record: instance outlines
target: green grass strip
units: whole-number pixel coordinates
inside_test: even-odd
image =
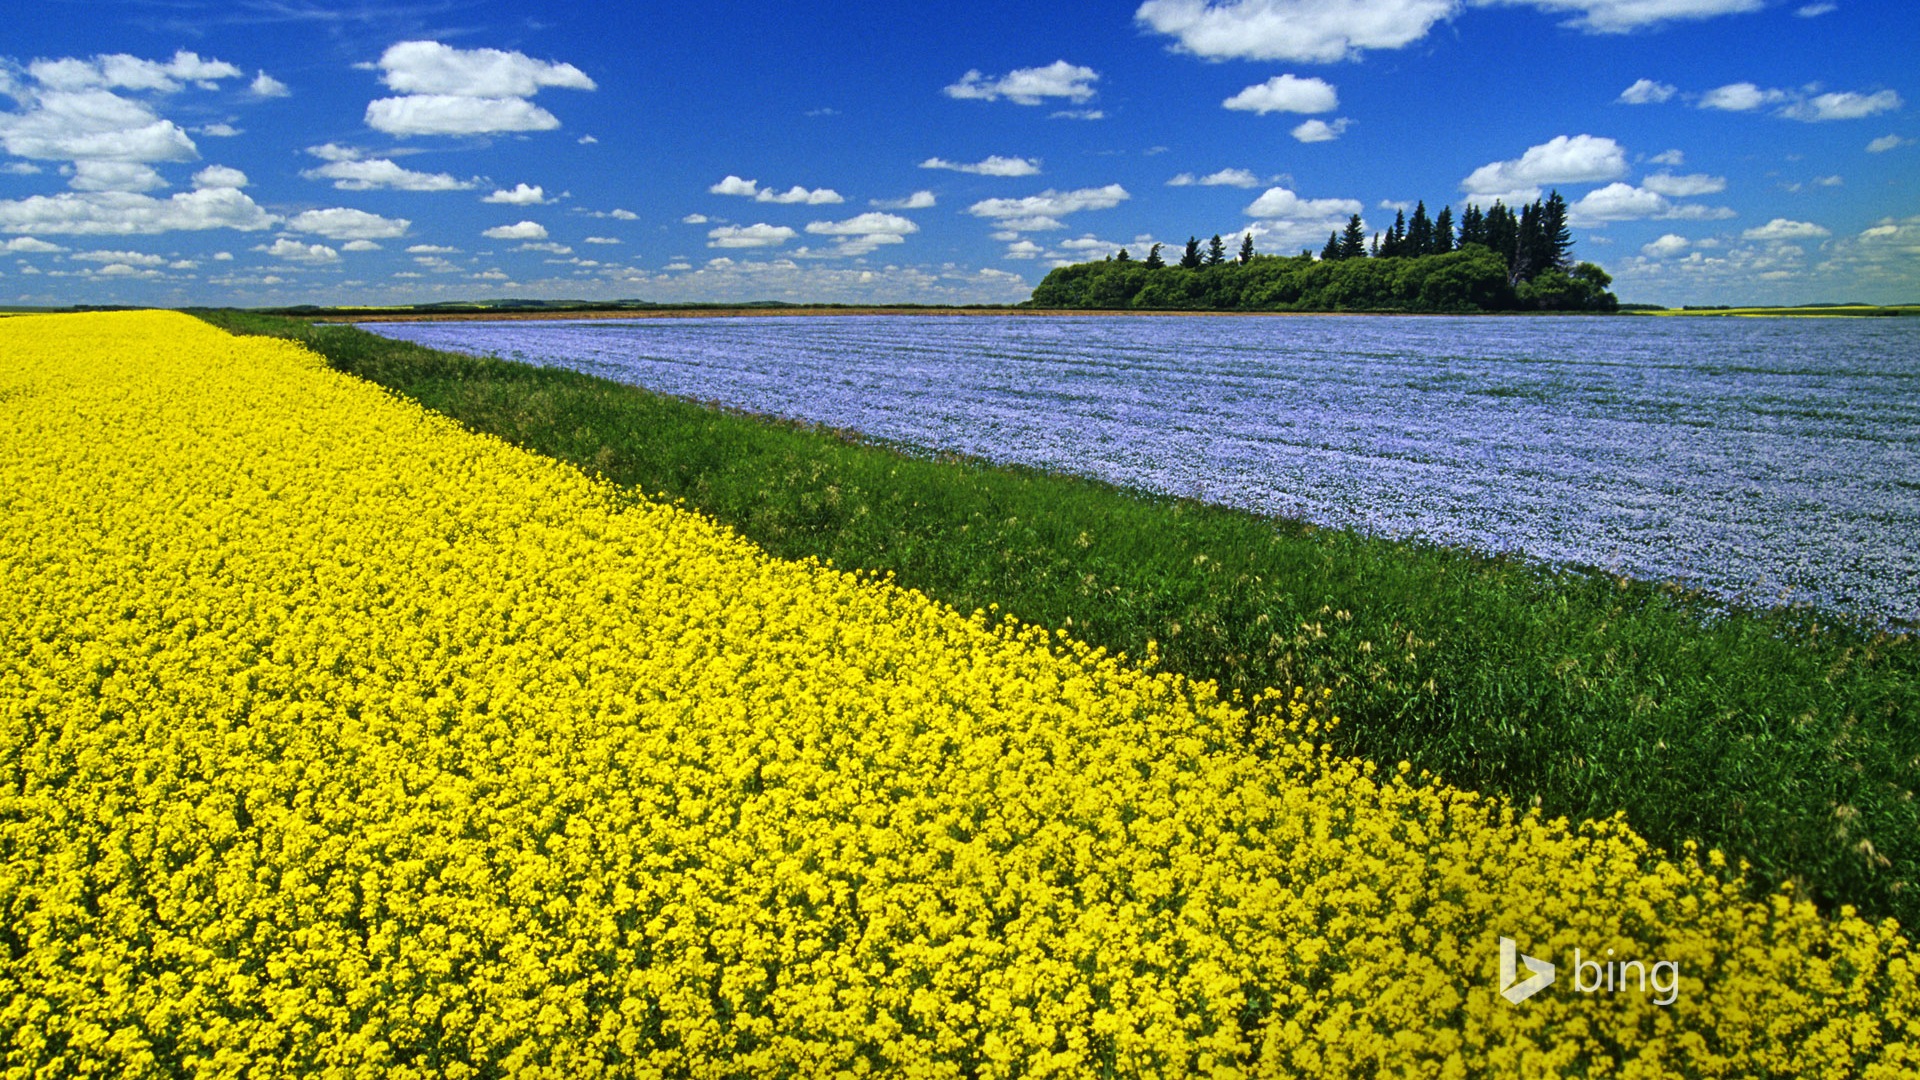
[[[1643,835],[1673,849],[1691,838],[1749,863],[1759,886],[1791,881],[1818,900],[1919,926],[1920,640],[1803,610],[1728,611],[1678,588],[1412,542],[1386,540],[1141,493],[1071,476],[900,453],[844,433],[732,412],[569,371],[433,351],[352,329],[232,312],[195,312],[230,331],[296,337],[340,369],[388,388],[474,428],[652,494],[664,492],[728,524],[774,553],[896,573],[899,582],[964,611],[990,607],[1136,657],[1156,643],[1162,666],[1247,696],[1269,685],[1332,688],[1342,749],[1384,762],[1406,759],[1456,785],[1503,794],[1553,815],[1595,818],[1622,812]]]

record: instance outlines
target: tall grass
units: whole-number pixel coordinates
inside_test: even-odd
[[[1920,643],[1913,634],[1850,624],[1811,610],[1732,611],[1674,587],[1423,544],[1374,538],[1126,490],[1071,476],[900,453],[845,433],[735,413],[564,370],[444,353],[350,329],[230,312],[200,313],[234,332],[286,335],[306,342],[338,369],[372,381],[480,430],[646,491],[681,498],[778,554],[881,570],[963,611],[990,606],[1136,658],[1156,649],[1161,664],[1242,695],[1295,684],[1334,690],[1342,749],[1386,762],[1405,759],[1457,785],[1504,794],[1553,816],[1603,817],[1621,812],[1647,837],[1673,848],[1692,838],[1746,862],[1762,887],[1790,881],[1819,901],[1919,925]]]

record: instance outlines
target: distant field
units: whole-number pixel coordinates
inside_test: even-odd
[[[485,431],[622,483],[684,499],[777,554],[880,570],[963,611],[998,603],[1002,610],[1133,657],[1155,649],[1166,666],[1250,699],[1267,686],[1327,687],[1335,692],[1335,746],[1381,761],[1407,760],[1459,784],[1581,819],[1623,812],[1641,833],[1674,851],[1695,840],[1751,862],[1758,882],[1793,882],[1823,903],[1920,923],[1920,723],[1920,644],[1912,635],[1853,628],[1809,609],[1729,613],[1708,598],[1595,571],[1549,571],[1524,561],[1321,528],[1188,501],[1139,495],[1088,479],[947,456],[932,460],[862,443],[859,435],[742,415],[572,371],[441,352],[343,327],[324,328],[239,313],[207,313],[220,326],[295,337],[346,370]]]
[[[1875,306],[1871,305],[1836,305],[1805,307],[1748,307],[1659,309],[1640,312],[1645,314],[1675,316],[1798,317],[1883,317],[1920,316],[1920,305]]]

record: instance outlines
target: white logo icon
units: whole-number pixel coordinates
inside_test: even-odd
[[[1511,1003],[1518,1004],[1554,982],[1555,968],[1553,964],[1517,952],[1517,947],[1514,939],[1503,936],[1500,940],[1500,977],[1502,994]],[[1523,981],[1517,981],[1519,962],[1523,962],[1532,975]]]

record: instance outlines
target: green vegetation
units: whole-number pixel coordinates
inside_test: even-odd
[[[963,611],[990,606],[1137,657],[1156,642],[1161,664],[1246,696],[1268,686],[1330,687],[1343,721],[1334,734],[1341,749],[1389,763],[1404,758],[1461,786],[1502,793],[1554,816],[1603,817],[1620,811],[1646,836],[1673,849],[1693,838],[1751,862],[1759,885],[1793,880],[1816,899],[1919,925],[1920,643],[1913,634],[1845,624],[1810,610],[1728,611],[1677,588],[1414,543],[1389,541],[1123,490],[1089,480],[952,458],[931,460],[860,442],[853,434],[735,414],[578,373],[434,351],[348,329],[226,311],[201,315],[236,332],[280,334],[306,342],[337,368],[380,384],[468,425],[636,488],[682,499],[778,554],[881,570]]]
[[[1391,311],[1395,312],[1614,311],[1618,306],[1605,271],[1591,263],[1572,261],[1565,200],[1556,192],[1513,213],[1498,201],[1488,212],[1468,204],[1456,231],[1450,206],[1430,219],[1422,201],[1410,219],[1401,211],[1392,227],[1368,240],[1361,216],[1353,214],[1343,231],[1333,233],[1317,258],[1308,250],[1289,258],[1264,257],[1254,252],[1251,233],[1244,234],[1237,258],[1228,260],[1221,236],[1213,236],[1203,252],[1199,239],[1191,237],[1177,266],[1166,266],[1155,244],[1145,261],[1134,260],[1125,248],[1109,259],[1056,268],[1037,286],[1028,304],[1036,308],[1258,311]]]

